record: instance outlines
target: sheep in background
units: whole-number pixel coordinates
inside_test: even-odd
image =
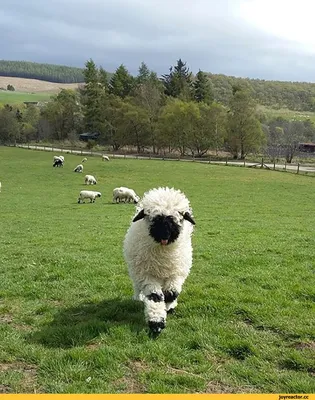
[[[105,161],[110,161],[109,157],[106,155],[102,155],[102,160]]]
[[[64,156],[60,155],[59,157],[63,162],[64,164]]]
[[[85,178],[85,184],[87,185],[91,185],[95,184],[93,185],[97,184],[97,182],[94,176],[90,175],[86,175]]]
[[[100,192],[84,190],[82,191],[81,191],[79,195],[78,202],[80,205],[80,202],[84,203],[85,198],[86,199],[90,199],[90,203],[95,202],[96,197],[101,197],[101,193]]]
[[[131,189],[124,187],[118,187],[120,188],[115,188],[113,191],[113,202],[115,203],[123,201],[126,203],[126,202],[130,202],[139,203],[137,202],[141,199],[140,198],[135,192],[133,189]]]
[[[63,160],[59,158],[57,158],[54,162],[53,167],[63,167]]]
[[[83,158],[81,162],[82,163],[86,162],[87,160],[87,158]]]
[[[82,173],[83,171],[83,166],[84,165],[80,164],[76,166],[74,170],[74,172]]]
[[[151,335],[156,336],[165,328],[167,314],[173,311],[177,304],[177,299],[182,289],[183,284],[189,274],[192,264],[192,248],[191,237],[195,223],[193,219],[189,201],[181,191],[168,188],[157,188],[145,193],[125,237],[124,244],[124,256],[134,288],[134,298],[144,302],[145,310],[145,318],[148,324]]]

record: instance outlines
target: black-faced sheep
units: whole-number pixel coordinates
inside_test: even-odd
[[[53,167],[63,167],[63,163],[64,163],[62,159],[58,158],[54,161]]]
[[[97,184],[97,182],[94,176],[90,175],[86,175],[85,178],[85,184],[88,185],[93,185]]]
[[[74,172],[82,173],[83,171],[83,166],[84,165],[80,164],[76,166],[74,170]]]
[[[183,193],[178,190],[167,188],[157,188],[145,193],[126,235],[124,242],[124,256],[134,288],[134,298],[144,302],[145,310],[145,317],[152,335],[158,335],[165,326],[167,313],[173,311],[177,304],[177,298],[182,290],[182,286],[190,271],[192,264],[192,248],[191,237],[195,223],[193,219],[189,201]]]

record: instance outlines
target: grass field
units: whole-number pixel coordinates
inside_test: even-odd
[[[315,284],[314,250],[315,246],[315,180],[311,177],[269,171],[179,162],[128,160],[113,160],[106,163],[97,158],[89,157],[82,175],[71,172],[82,157],[67,154],[64,168],[52,168],[52,153],[0,147],[1,214],[0,244],[0,392],[93,393],[207,393],[315,393],[315,320],[314,316]],[[166,328],[157,340],[149,339],[144,321],[142,305],[131,300],[132,287],[122,255],[122,241],[135,210],[132,204],[111,204],[112,189],[120,185],[133,187],[140,196],[150,188],[161,185],[174,186],[183,190],[191,200],[197,225],[194,234],[194,262],[192,271],[183,288],[176,314],[168,317]],[[84,188],[83,182],[85,173],[95,174],[99,182],[95,189],[102,192],[102,197],[93,204],[77,204],[78,192]]]
[[[41,93],[43,92],[37,93],[31,93],[21,92],[13,91],[15,92],[7,91],[0,91],[0,103],[5,104],[19,104],[28,101],[34,102],[48,101],[52,95],[52,93]]]

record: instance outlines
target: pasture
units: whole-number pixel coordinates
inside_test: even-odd
[[[53,153],[0,147],[0,179],[2,186],[0,197],[0,393],[20,392],[55,393],[315,393],[315,283],[315,181],[312,177],[262,170],[173,161],[116,159],[106,162],[89,156],[82,174],[73,173],[73,169],[83,157],[66,154],[64,168],[52,168]],[[196,225],[193,239],[194,261],[191,273],[184,285],[175,314],[168,317],[166,328],[157,340],[149,339],[143,317],[142,304],[131,300],[132,287],[122,255],[122,242],[135,210],[133,204],[112,204],[112,190],[117,186],[130,186],[141,196],[149,188],[167,185],[182,189],[192,203]],[[91,189],[103,193],[94,204],[77,204],[78,193],[84,188],[85,173],[94,175],[99,183]]]
[[[49,101],[49,100],[52,95],[52,93],[47,93],[43,92],[37,93],[31,93],[12,91],[0,91],[0,104],[19,104],[25,102],[40,102]]]

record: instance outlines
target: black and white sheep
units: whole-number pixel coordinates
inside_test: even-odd
[[[58,158],[54,161],[53,167],[63,167],[64,161],[62,159]]]
[[[90,175],[86,175],[85,178],[85,184],[88,185],[93,185],[97,184],[97,182],[94,176]]]
[[[109,157],[106,155],[102,155],[102,160],[105,161],[110,161]]]
[[[83,166],[84,165],[80,164],[76,166],[74,170],[74,172],[82,173],[83,171]]]
[[[83,204],[85,199],[89,199],[90,201],[90,203],[94,203],[96,198],[97,197],[101,197],[101,193],[99,192],[94,191],[82,190],[79,195],[78,202],[80,204],[81,200]]]
[[[87,160],[87,158],[83,158],[81,162],[82,163],[86,162]]]
[[[113,202],[115,203],[123,201],[126,203],[127,202],[131,202],[138,203],[138,202],[140,199],[133,189],[130,189],[126,187],[118,187],[120,188],[115,188],[113,191]]]
[[[173,311],[177,304],[177,298],[181,291],[184,282],[189,274],[192,264],[192,246],[191,237],[195,223],[193,219],[189,201],[182,192],[173,188],[157,188],[145,193],[125,237],[124,244],[124,256],[134,288],[134,298],[144,302],[145,310],[145,317],[152,335],[158,335],[165,326],[167,313]]]

